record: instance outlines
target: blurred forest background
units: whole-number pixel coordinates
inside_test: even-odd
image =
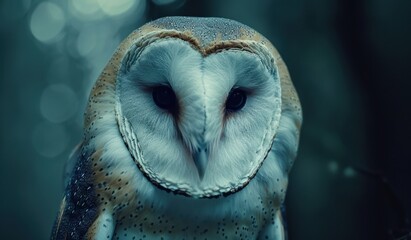
[[[0,239],[48,239],[63,194],[62,183],[63,166],[71,150],[82,139],[82,116],[91,86],[122,39],[145,22],[168,15],[211,16],[232,18],[252,27],[270,39],[278,49],[287,64],[303,106],[304,118],[299,155],[291,174],[287,200],[287,217],[290,240],[325,239],[411,239],[411,161],[410,156],[411,140],[411,59],[411,1],[407,0],[224,0],[47,0],[1,0],[0,5],[1,50],[0,78],[1,117],[0,164]]]

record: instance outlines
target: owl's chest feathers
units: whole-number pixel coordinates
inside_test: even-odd
[[[112,215],[115,226],[114,236],[121,236],[125,239],[145,236],[149,239],[161,236],[167,236],[171,239],[180,239],[185,236],[196,237],[202,237],[207,236],[208,239],[220,239],[226,236],[230,239],[253,239],[267,223],[272,223],[279,208],[279,196],[262,188],[263,184],[257,184],[253,181],[240,191],[229,196],[209,199],[196,199],[167,192],[156,187],[142,174],[127,151],[120,151],[124,146],[117,141],[110,141],[108,149],[116,149],[116,151],[95,151],[90,158],[93,175],[93,181],[96,194],[99,214],[105,212]]]
[[[253,207],[247,207],[235,209],[229,209],[228,205],[220,206],[218,202],[213,210],[212,203],[204,203],[204,208],[209,209],[208,212],[201,209],[202,203],[190,203],[186,201],[175,201],[168,199],[164,199],[171,201],[161,206],[155,203],[155,199],[143,201],[136,198],[136,195],[129,198],[124,198],[122,203],[119,200],[113,208],[113,213],[116,224],[115,228],[114,237],[134,236],[139,237],[146,236],[150,239],[163,237],[173,239],[181,239],[184,237],[192,237],[212,239],[222,239],[226,237],[229,239],[252,239],[256,237],[266,223],[273,222],[276,209],[263,206],[264,201],[255,202]],[[171,199],[176,196],[170,196]],[[207,199],[198,201],[207,201]],[[194,201],[199,199],[191,199]]]
[[[114,237],[118,236],[125,239],[146,236],[150,239],[161,236],[172,239],[185,237],[205,237],[209,239],[232,238],[255,238],[265,224],[274,221],[275,214],[278,209],[269,196],[262,197],[257,194],[252,196],[246,195],[240,192],[229,196],[216,199],[195,199],[166,192],[151,185],[139,174],[121,167],[117,167],[106,173],[104,169],[101,173],[96,175],[97,198],[101,212],[106,211],[111,212],[115,225]]]

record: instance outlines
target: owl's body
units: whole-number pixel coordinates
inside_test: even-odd
[[[73,157],[75,164],[52,235],[56,239],[285,239],[280,208],[283,202],[287,185],[287,177],[296,153],[302,117],[299,101],[284,64],[273,46],[263,37],[249,27],[228,19],[172,17],[157,20],[145,25],[131,34],[119,47],[92,90],[85,116],[85,133],[83,143]]]

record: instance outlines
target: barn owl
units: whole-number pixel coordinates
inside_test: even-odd
[[[235,21],[221,18],[165,17],[148,23],[130,34],[120,45],[92,88],[85,114],[84,127],[84,139],[71,158],[74,164],[53,230],[51,239],[286,239],[281,209],[285,196],[289,172],[297,152],[302,113],[298,97],[290,78],[285,64],[276,50],[268,40],[251,28]]]

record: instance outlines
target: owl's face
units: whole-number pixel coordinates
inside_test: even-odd
[[[236,49],[227,48],[220,52],[204,56],[189,43],[178,38],[167,38],[158,40],[145,47],[128,68],[123,70],[119,77],[118,94],[122,114],[130,123],[134,136],[140,144],[140,149],[132,149],[141,153],[136,159],[141,169],[153,181],[167,188],[179,190],[190,195],[211,195],[215,193],[222,193],[245,184],[255,173],[271,146],[264,138],[273,138],[273,127],[278,124],[281,103],[278,77],[265,66],[258,54]]]
[[[127,38],[120,49],[121,57],[115,56],[120,66],[115,72],[115,108],[117,124],[126,146],[142,174],[153,184],[168,191],[197,198],[217,197],[234,193],[242,189],[260,172],[260,178],[273,173],[277,178],[286,178],[297,148],[299,128],[301,117],[298,100],[281,59],[268,41],[251,29],[232,21],[218,19],[202,20],[200,25],[190,18],[161,19],[144,27],[134,36]],[[265,161],[270,161],[264,170],[259,171]],[[222,30],[231,25],[231,32],[227,33]]]

